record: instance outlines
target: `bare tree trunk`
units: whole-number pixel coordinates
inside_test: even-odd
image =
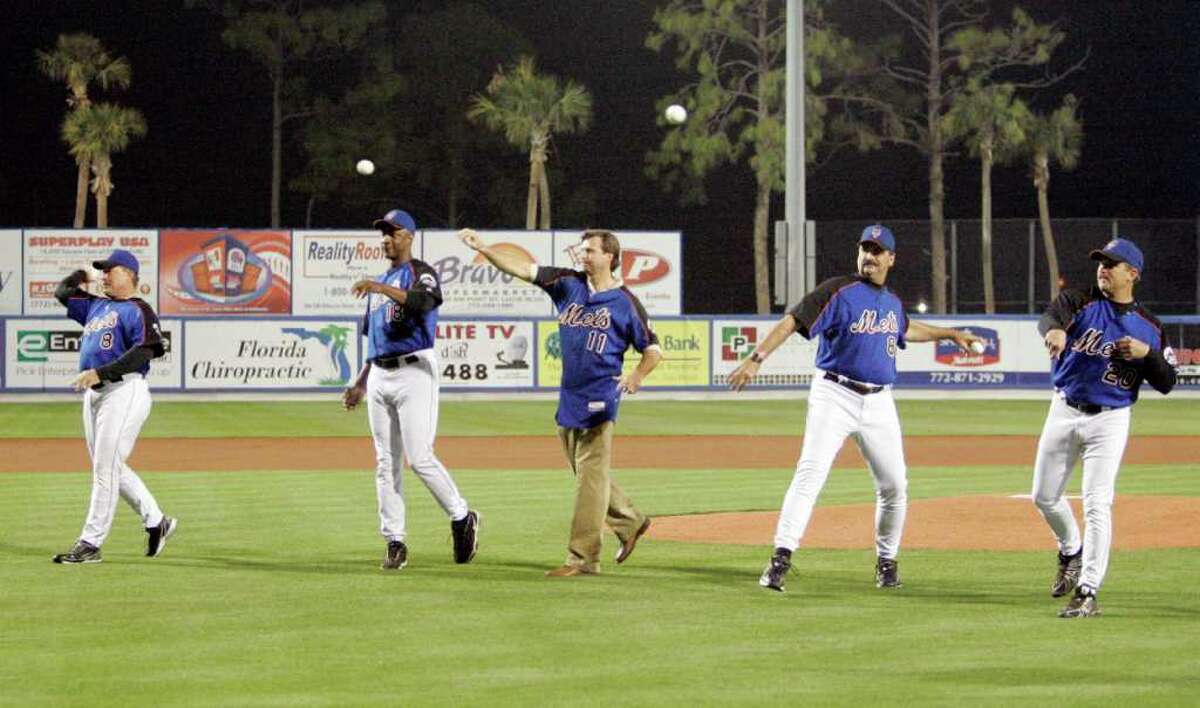
[[[551,210],[550,191],[549,187],[546,167],[544,163],[540,165],[539,174],[540,214],[539,227],[544,230],[551,230]]]
[[[306,207],[305,222],[305,229],[312,229],[312,215],[316,199],[316,195],[311,193]]]
[[[527,192],[526,230],[532,230],[536,228],[537,218],[537,211],[538,189],[539,179],[537,174],[540,164],[536,158],[536,147],[531,151],[530,160],[530,171]]]
[[[930,246],[932,271],[931,278],[931,308],[934,313],[946,313],[946,264],[944,210],[944,179],[943,164],[945,147],[941,129],[942,107],[941,35],[938,3],[934,0],[926,0],[926,10],[930,41],[928,51],[930,69],[927,86],[927,125],[929,140],[929,206],[931,223]]]
[[[83,160],[77,160],[78,165],[77,188],[74,221],[74,229],[83,228],[85,225],[89,186],[90,166],[90,161],[85,159]]]
[[[283,79],[282,74],[278,72],[273,78],[272,108],[273,112],[272,129],[272,174],[271,191],[270,222],[271,228],[278,228],[280,224],[280,196],[282,173],[282,138],[283,126],[281,96]]]
[[[95,196],[97,207],[96,228],[108,228],[108,198],[112,190],[110,178],[111,163],[103,158],[92,162],[92,168],[96,175],[91,186]]]
[[[992,159],[992,146],[985,142],[981,147],[981,202],[982,206],[981,223],[982,245],[982,262],[985,310],[985,314],[995,314],[994,275],[992,253],[993,246],[992,219],[992,196],[991,183]]]
[[[755,290],[756,312],[761,315],[770,314],[770,306],[769,273],[767,255],[767,237],[771,189],[769,185],[764,183],[760,180],[757,188],[754,223],[753,240],[753,248],[755,275]]]
[[[1050,301],[1054,300],[1059,295],[1059,269],[1056,248],[1050,221],[1048,201],[1048,185],[1050,177],[1047,156],[1039,154],[1035,156],[1034,177],[1035,186],[1037,190],[1039,217],[1047,260],[1050,289]]]

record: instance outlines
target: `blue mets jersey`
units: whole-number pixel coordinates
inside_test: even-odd
[[[538,267],[534,283],[550,295],[558,312],[558,331],[563,367],[556,421],[561,427],[589,429],[617,417],[619,398],[617,385],[622,372],[625,351],[631,346],[640,353],[659,341],[649,325],[646,313],[638,299],[624,286],[592,293],[585,273],[563,268]]]
[[[67,301],[67,316],[84,326],[80,344],[80,370],[97,369],[113,363],[135,347],[148,347],[153,350],[155,357],[163,356],[164,350],[158,319],[150,305],[138,298],[119,300],[96,297],[79,291]],[[149,372],[149,362],[142,364],[136,371],[144,376]]]
[[[1097,287],[1088,292],[1064,289],[1039,320],[1039,332],[1044,336],[1050,329],[1063,329],[1067,334],[1065,350],[1052,364],[1052,382],[1070,401],[1109,407],[1126,407],[1136,402],[1143,379],[1165,394],[1175,383],[1174,355],[1166,344],[1160,322],[1138,303],[1116,303],[1106,298]],[[1150,352],[1144,359],[1128,361],[1115,356],[1116,342],[1127,335],[1149,345]]]
[[[856,276],[840,276],[824,281],[788,312],[796,321],[797,331],[807,339],[820,336],[815,367],[864,383],[887,386],[896,380],[896,351],[906,347],[904,336],[909,324],[900,299],[886,287],[874,285],[870,280]]]
[[[370,293],[367,298],[367,312],[362,321],[362,333],[368,337],[368,358],[388,357],[407,354],[434,346],[438,314],[437,309],[442,302],[440,284],[434,270],[425,262],[414,259],[391,269],[374,280],[395,288],[423,294],[432,299],[433,308],[421,309],[400,304],[383,294]]]

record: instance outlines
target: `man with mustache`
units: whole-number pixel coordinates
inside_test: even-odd
[[[864,229],[858,242],[857,275],[833,277],[821,283],[786,314],[751,355],[730,376],[731,389],[739,391],[755,377],[762,362],[795,332],[808,339],[820,337],[816,366],[809,398],[803,446],[792,483],[786,493],[775,535],[774,552],[759,581],[762,587],[782,592],[793,552],[799,545],[835,457],[847,436],[854,437],[873,475],[876,492],[876,586],[882,588],[900,588],[897,559],[907,506],[907,485],[901,431],[891,390],[896,377],[896,354],[909,343],[952,339],[965,350],[982,339],[966,331],[938,327],[909,320],[898,297],[884,285],[895,260],[895,237],[889,229],[877,223]]]

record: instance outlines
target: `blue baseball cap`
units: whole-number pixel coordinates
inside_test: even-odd
[[[400,209],[393,209],[385,214],[382,218],[378,219],[373,222],[373,227],[377,229],[381,229],[385,226],[390,226],[395,229],[405,229],[415,234],[417,230],[417,226],[412,216],[408,213]]]
[[[1130,240],[1119,237],[1108,242],[1103,248],[1091,251],[1090,258],[1095,260],[1106,258],[1119,262],[1124,262],[1137,269],[1140,273],[1144,273],[1144,258],[1140,249]]]
[[[115,249],[107,259],[92,262],[93,267],[101,271],[107,271],[117,266],[122,266],[127,268],[132,271],[136,276],[139,272],[139,263],[136,257],[130,251],[121,249]]]
[[[875,224],[864,228],[859,242],[872,242],[876,243],[889,251],[895,252],[895,239],[893,233],[886,227],[880,224]]]

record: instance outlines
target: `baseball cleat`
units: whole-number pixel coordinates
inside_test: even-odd
[[[1074,555],[1066,556],[1059,552],[1058,557],[1058,568],[1051,592],[1052,597],[1061,597],[1074,590],[1079,581],[1082,561],[1082,547]]]
[[[164,549],[168,538],[174,533],[178,526],[178,520],[173,518],[164,516],[157,526],[145,529],[148,535],[146,556],[151,557],[157,557]]]
[[[462,564],[469,563],[476,554],[478,543],[479,515],[474,511],[469,511],[463,519],[451,522],[451,530],[453,539],[455,563]]]
[[[780,592],[785,592],[785,577],[791,568],[790,557],[782,554],[778,553],[772,556],[768,565],[761,576],[758,584],[762,587]]]
[[[633,552],[641,536],[645,534],[651,524],[651,520],[648,516],[634,534],[630,538],[623,542],[621,546],[617,551],[615,558],[615,562],[619,564],[624,562]]]
[[[381,569],[388,570],[400,570],[406,566],[408,553],[406,545],[400,541],[390,541],[387,547],[387,551],[384,559],[381,565]]]
[[[99,548],[81,540],[75,543],[71,550],[65,553],[59,554],[53,557],[53,562],[60,564],[75,564],[98,563],[102,561],[101,553]]]
[[[1086,586],[1079,586],[1076,590],[1068,604],[1057,614],[1061,618],[1075,618],[1099,616],[1101,612],[1094,591]]]
[[[899,588],[903,586],[898,576],[898,564],[895,559],[891,559],[879,557],[877,560],[876,571],[876,586],[879,588]]]

